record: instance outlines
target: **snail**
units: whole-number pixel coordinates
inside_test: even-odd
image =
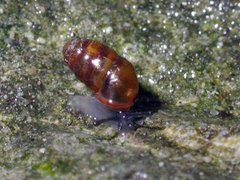
[[[139,84],[133,65],[126,59],[118,55],[114,50],[103,44],[97,41],[77,38],[66,43],[63,48],[64,61],[79,80],[92,90],[95,97],[74,96],[70,97],[70,103],[75,111],[92,117],[95,125],[101,124],[103,122],[112,121],[116,122],[119,129],[127,124],[127,126],[132,126],[131,120],[138,119],[146,115],[146,112],[143,113],[139,112],[132,112],[128,110],[133,106],[139,90]]]

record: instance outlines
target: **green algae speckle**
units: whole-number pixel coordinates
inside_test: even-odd
[[[54,167],[50,164],[46,163],[42,163],[42,164],[37,165],[32,169],[35,169],[40,172],[43,176],[54,176],[55,174],[53,168]]]
[[[46,161],[39,164],[33,166],[33,170],[36,170],[42,177],[51,176],[53,177],[58,175],[59,174],[65,174],[71,171],[71,161],[65,161],[57,159],[57,160]]]
[[[240,52],[239,43],[240,3],[236,1],[161,1],[154,0],[148,1],[85,1],[70,1],[66,0],[54,1],[35,1],[3,0],[0,4],[0,154],[0,173],[2,179],[116,179],[236,179],[240,177],[240,141],[239,137],[240,127],[240,66],[239,62]],[[75,37],[89,38],[100,41],[110,46],[127,59],[134,65],[141,86],[160,100],[161,104],[158,111],[144,120],[144,125],[132,133],[121,134],[115,129],[107,125],[93,126],[90,118],[75,114],[68,105],[69,96],[77,94],[92,96],[90,90],[75,78],[63,62],[62,49],[65,41]]]

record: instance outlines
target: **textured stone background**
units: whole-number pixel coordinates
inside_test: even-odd
[[[235,179],[240,178],[240,27],[240,3],[236,1],[211,1],[207,0],[185,1],[162,1],[158,0],[146,1],[142,0],[114,1],[81,0],[41,1],[2,0],[0,4],[0,174],[2,179],[23,179],[27,178],[62,179],[92,178],[96,179],[115,178],[150,179],[176,179]],[[81,83],[74,76],[63,63],[62,48],[65,41],[74,37],[78,37],[94,39],[105,43],[132,62],[136,69],[140,83],[147,90],[159,98],[162,104],[158,111],[151,116],[146,118],[142,127],[133,132],[122,135],[117,130],[106,125],[94,127],[90,118],[75,115],[67,105],[68,96],[76,94],[87,95],[91,96],[91,92]]]

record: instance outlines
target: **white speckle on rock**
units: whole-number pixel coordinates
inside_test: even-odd
[[[208,163],[211,162],[212,158],[208,156],[204,157],[203,158],[204,162]]]
[[[193,17],[197,14],[196,13],[195,11],[192,11],[191,14]]]
[[[213,109],[211,111],[210,109],[210,114],[214,116],[215,116],[219,115],[219,112],[217,110]]]
[[[46,148],[40,148],[39,151],[42,155],[43,154],[46,152]]]
[[[150,84],[155,84],[155,81],[153,79],[149,78],[148,80]]]
[[[40,37],[38,37],[36,41],[40,44],[45,44],[46,42],[46,40],[44,38]]]
[[[164,161],[163,163],[162,161],[158,163],[159,167],[163,167],[164,165]]]
[[[105,28],[103,28],[103,33],[110,34],[113,30],[114,29],[110,26],[109,26]]]
[[[30,32],[25,32],[24,35],[29,41],[31,41],[35,38],[34,37],[33,33],[29,31]]]

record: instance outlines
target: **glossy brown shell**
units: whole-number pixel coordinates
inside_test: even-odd
[[[64,58],[67,63],[69,67],[75,74],[77,78],[85,84],[92,89],[97,99],[103,104],[109,108],[115,110],[128,110],[133,104],[138,92],[138,82],[135,71],[131,63],[124,58],[118,55],[114,50],[99,42],[91,40],[74,39],[74,40],[67,42],[64,46],[63,50]]]

